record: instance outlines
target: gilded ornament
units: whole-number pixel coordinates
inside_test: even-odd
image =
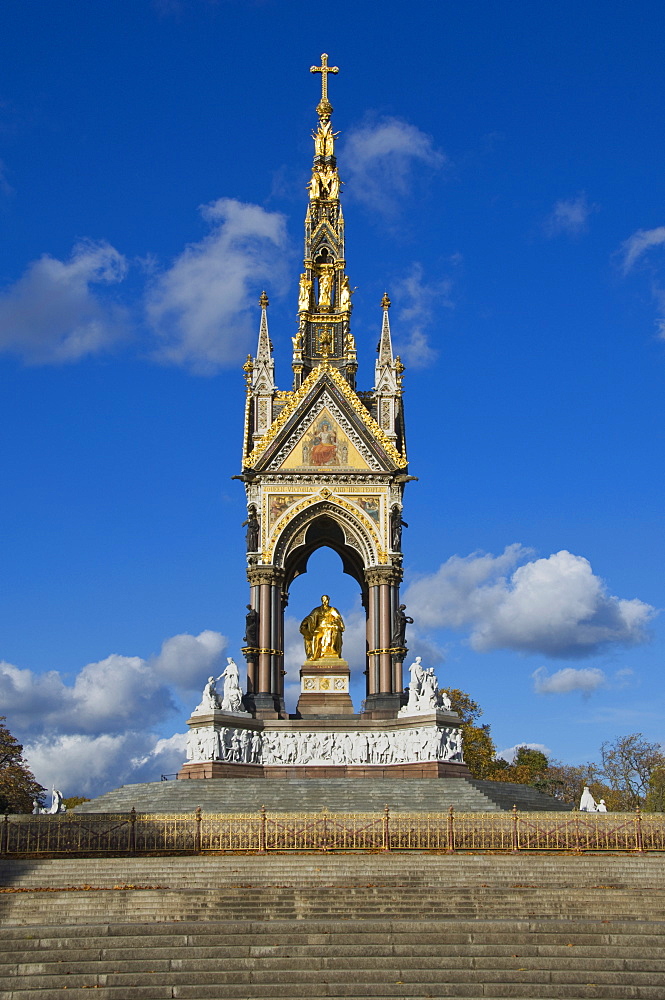
[[[327,78],[329,73],[337,74],[339,71],[339,67],[328,67],[328,54],[324,52],[321,56],[321,66],[310,66],[310,73],[321,73],[322,77],[322,81],[321,102],[319,107],[327,105],[330,109],[328,115],[333,112],[332,106],[329,105],[328,98],[328,82]]]
[[[321,605],[311,611],[309,615],[301,622],[300,631],[304,638],[306,655],[308,660],[317,660],[329,658],[341,658],[342,636],[345,626],[341,615],[337,609],[331,606],[327,595],[323,595],[321,599]]]

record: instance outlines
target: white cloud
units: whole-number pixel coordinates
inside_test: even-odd
[[[665,225],[648,230],[640,229],[635,232],[622,244],[621,251],[623,258],[622,266],[624,274],[628,273],[639,258],[651,248],[665,244]]]
[[[159,780],[160,774],[173,774],[184,763],[186,734],[178,733],[166,739],[161,739],[150,733],[130,731],[119,734],[103,734],[94,736],[82,734],[60,735],[55,737],[45,736],[24,745],[24,752],[29,765],[38,781],[47,788],[56,787],[66,795],[81,795],[93,797],[122,784]]]
[[[432,281],[425,281],[423,268],[420,263],[414,262],[405,276],[394,284],[394,297],[397,305],[395,337],[396,352],[412,367],[423,367],[431,363],[436,356],[436,352],[429,343],[428,331],[434,320],[438,308],[442,307],[453,308],[450,296],[452,281],[446,278],[442,278]]]
[[[228,198],[222,198],[201,208],[202,217],[211,225],[211,232],[200,242],[187,246],[170,268],[153,279],[146,294],[147,321],[162,342],[154,357],[163,362],[184,366],[196,374],[212,374],[244,356],[258,334],[258,312],[255,301],[264,285],[281,293],[286,281],[285,258],[287,236],[284,216],[253,204],[247,204]]]
[[[623,258],[622,263],[623,274],[626,275],[640,259],[654,247],[661,247],[665,245],[665,225],[648,230],[638,230],[629,237],[621,246],[620,253]],[[659,339],[665,339],[665,289],[657,278],[655,269],[652,269],[651,294],[656,303],[658,314],[656,324]]]
[[[368,208],[385,216],[394,215],[410,191],[414,180],[415,170],[418,166],[438,171],[446,162],[446,156],[435,147],[432,137],[411,124],[393,117],[389,117],[355,128],[346,135],[341,153],[342,173],[348,179],[348,195],[362,203]]]
[[[588,219],[595,206],[589,204],[586,194],[582,192],[576,198],[562,199],[556,202],[552,211],[547,218],[544,225],[546,235],[553,237],[560,234],[572,236],[578,236],[587,231],[588,225]]]
[[[124,257],[108,243],[85,241],[76,245],[69,260],[61,261],[47,254],[30,264],[20,279],[0,294],[0,349],[16,354],[29,364],[51,364],[70,363],[108,349],[128,333],[127,311],[102,294],[101,287],[120,283],[127,274],[127,263]]]
[[[502,555],[475,554],[465,557],[453,556],[435,573],[412,583],[404,596],[418,625],[433,627],[471,628],[470,642],[473,648],[481,652],[503,648],[561,658],[574,658],[592,655],[612,644],[634,645],[646,640],[645,628],[656,610],[638,599],[626,600],[609,595],[602,580],[594,575],[587,559],[564,551],[516,566],[531,553],[516,543],[506,548]]]
[[[539,694],[560,694],[578,691],[588,695],[599,688],[605,686],[607,679],[605,673],[599,668],[564,668],[550,675],[545,667],[539,667],[532,675],[534,682],[534,690]]]
[[[228,642],[225,636],[211,630],[205,630],[197,636],[186,634],[180,634],[165,640],[158,656],[151,661],[151,665],[157,674],[167,681],[186,691],[196,689],[202,685],[211,672],[215,672],[219,666]]]
[[[165,641],[159,655],[149,660],[115,654],[82,667],[72,685],[67,685],[57,670],[40,675],[4,662],[0,664],[0,703],[16,728],[26,734],[51,732],[71,734],[115,734],[131,728],[137,718],[148,729],[166,718],[176,709],[173,688],[186,692],[203,685],[211,669],[218,664],[227,642],[226,637],[208,630],[197,636],[179,635]]]
[[[427,627],[441,627],[460,628],[483,615],[487,601],[486,585],[515,566],[517,562],[531,554],[531,550],[516,543],[507,547],[500,556],[475,553],[466,557],[452,556],[433,574],[418,579],[409,585],[405,593],[405,601],[416,619],[416,624]]]
[[[534,743],[522,741],[515,744],[514,746],[506,748],[496,753],[496,758],[504,760],[509,763],[513,763],[518,750],[523,747],[530,749],[537,750],[543,753],[549,759],[552,755],[551,749],[545,745],[540,743]]]

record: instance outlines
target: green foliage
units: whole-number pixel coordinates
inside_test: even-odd
[[[10,732],[4,723],[5,717],[0,717],[0,811],[31,813],[33,808],[33,800],[37,800],[41,806],[44,800],[45,790],[35,779],[23,757],[23,747]]]

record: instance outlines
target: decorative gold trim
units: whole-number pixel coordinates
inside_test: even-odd
[[[315,493],[309,494],[298,503],[289,507],[273,525],[266,547],[262,553],[262,558],[265,563],[270,563],[283,530],[294,517],[308,508],[322,501],[337,505],[351,514],[359,520],[374,542],[380,565],[387,561],[387,553],[382,545],[377,527],[371,519],[361,508],[324,488]],[[279,528],[280,522],[285,519],[285,524]]]
[[[383,654],[391,654],[406,653],[406,647],[393,647],[391,648],[377,649],[369,650],[366,655],[371,656]]]
[[[249,653],[258,654],[283,655],[283,650],[271,649],[267,648],[249,647],[242,647],[241,652],[245,655]]]
[[[325,361],[311,371],[299,388],[291,396],[266,433],[245,460],[246,467],[254,467],[265,451],[295,412],[300,404],[325,374],[329,375],[332,381],[350,405],[374,439],[378,441],[384,451],[398,468],[404,468],[408,463],[405,455],[400,454],[390,439],[363,405],[336,367]]]

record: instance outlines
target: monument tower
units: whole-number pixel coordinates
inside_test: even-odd
[[[268,300],[265,292],[260,299],[261,316],[256,357],[249,356],[245,365],[247,388],[242,477],[247,493],[247,575],[250,587],[245,654],[247,662],[247,700],[258,718],[284,718],[284,612],[293,578],[305,572],[310,554],[323,545],[339,554],[345,571],[359,583],[366,616],[366,716],[373,719],[394,716],[402,704],[405,614],[400,610],[402,498],[408,476],[402,400],[403,364],[393,354],[389,317],[390,300],[385,294],[374,387],[366,391],[356,390],[356,347],[352,329],[352,291],[346,269],[345,237],[335,145],[338,135],[332,128],[332,106],[328,98],[328,75],[337,73],[325,53],[311,71],[321,74],[321,99],[317,107],[318,125],[313,134],[314,154],[304,228],[304,260],[299,282],[297,325],[292,340],[293,387],[287,391],[277,390],[268,324]],[[348,688],[348,666],[341,658],[309,656],[301,671],[300,714],[326,714],[352,711]]]
[[[351,326],[353,294],[346,268],[344,223],[328,85],[328,74],[337,72],[324,53],[312,72],[321,74],[322,85],[305,222],[304,254],[292,345],[293,385],[280,391],[275,382],[266,293],[261,294],[257,352],[244,365],[247,390],[241,476],[247,498],[247,576],[249,587],[243,654],[247,663],[246,691],[243,697],[238,668],[232,656],[218,682],[224,678],[224,696],[218,694],[211,676],[188,723],[187,761],[179,772],[181,778],[464,777],[470,774],[463,760],[460,723],[434,673],[417,659],[410,665],[408,698],[402,687],[408,617],[399,592],[402,575],[402,498],[408,475],[402,399],[403,364],[393,355],[387,294],[383,296],[381,333],[372,389],[356,389],[356,347]],[[340,555],[344,571],[359,583],[366,620],[366,649],[362,666],[366,680],[364,711],[356,715],[349,691],[350,665],[344,657],[344,622],[329,593],[311,599],[320,601],[302,621],[303,653],[297,713],[289,716],[284,705],[284,613],[293,579],[306,572],[310,555],[324,545]]]

